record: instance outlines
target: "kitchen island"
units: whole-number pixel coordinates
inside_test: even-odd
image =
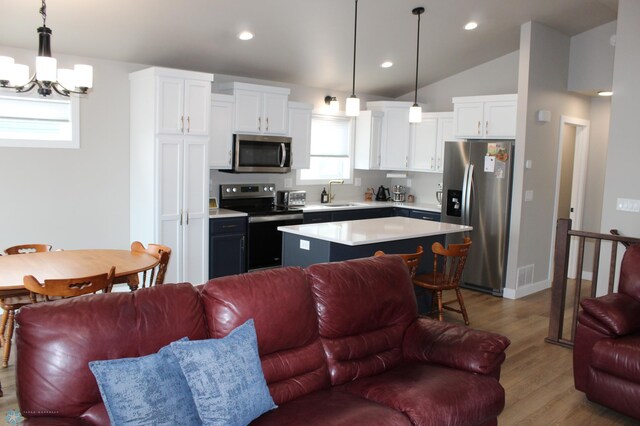
[[[469,231],[473,227],[402,217],[387,217],[383,218],[284,226],[278,227],[283,233],[283,266],[300,266],[304,267],[317,263],[345,260],[372,256],[378,249],[390,254],[415,252],[417,246],[422,245],[426,253],[430,253],[432,244],[437,241],[444,243],[444,235]],[[432,262],[423,260],[420,265],[419,272],[428,272],[432,267]]]

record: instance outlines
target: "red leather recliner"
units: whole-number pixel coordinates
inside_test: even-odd
[[[595,298],[585,299],[581,303],[583,310],[579,313],[573,352],[575,388],[586,393],[588,399],[634,418],[640,420],[640,244],[627,248],[621,266],[618,292]]]

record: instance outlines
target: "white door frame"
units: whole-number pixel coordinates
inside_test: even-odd
[[[559,140],[557,158],[556,185],[552,227],[552,238],[550,251],[549,276],[551,281],[553,274],[553,268],[555,241],[560,189],[560,178],[562,166],[562,147],[565,135],[565,125],[569,125],[575,127],[576,134],[575,139],[574,161],[572,182],[571,203],[573,211],[570,215],[572,222],[572,229],[582,229],[582,224],[584,213],[584,201],[586,190],[587,170],[589,147],[589,142],[590,122],[586,120],[562,115],[560,121]],[[575,245],[572,243],[569,256],[569,274],[571,278],[576,278],[572,272],[576,270],[577,262],[577,251]]]

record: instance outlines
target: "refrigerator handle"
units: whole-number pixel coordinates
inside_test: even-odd
[[[462,186],[462,196],[460,201],[462,205],[462,225],[468,225],[467,212],[467,200],[469,188],[468,183],[470,169],[471,165],[467,164],[465,167]]]
[[[473,184],[473,178],[474,166],[473,164],[469,164],[465,173],[466,179],[464,179],[463,196],[463,209],[464,225],[470,225],[471,221],[471,207]]]

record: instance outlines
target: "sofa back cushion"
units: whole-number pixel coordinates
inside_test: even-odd
[[[252,318],[255,326],[263,372],[271,394],[276,404],[281,404],[301,396],[329,386],[328,372],[325,355],[318,334],[318,323],[312,294],[303,270],[299,268],[282,268],[219,278],[208,281],[202,290],[202,296],[211,337],[216,338],[224,337],[234,329]]]
[[[193,288],[190,283],[162,285],[129,293],[96,294],[52,302],[39,303],[22,308],[17,315],[16,344],[17,351],[16,378],[18,401],[23,415],[30,417],[44,416],[81,417],[103,402],[95,379],[88,366],[88,361],[136,357],[155,353],[164,346],[183,337],[193,340],[207,338],[208,334],[202,305],[198,291]]]
[[[619,286],[619,292],[628,295],[636,300],[640,301],[640,244],[635,244],[626,249],[622,262],[620,271]]]
[[[407,267],[399,256],[383,256],[339,262],[313,265],[306,269],[316,301],[319,320],[319,332],[327,355],[332,384],[341,384],[362,377],[378,374],[396,366],[402,359],[402,340],[406,329],[417,317],[417,307],[415,295]]]

